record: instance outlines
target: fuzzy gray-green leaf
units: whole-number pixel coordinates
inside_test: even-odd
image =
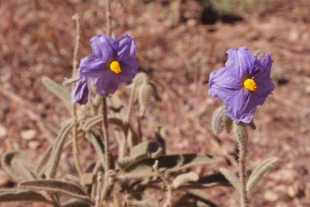
[[[62,193],[71,196],[71,197],[80,199],[87,202],[92,203],[92,202],[85,192],[78,186],[74,184],[61,181],[53,180],[34,180],[36,181],[31,181],[23,182],[19,184],[19,187],[24,189],[38,191],[44,191]]]
[[[265,160],[257,166],[253,172],[252,173],[248,180],[246,188],[249,193],[252,189],[259,181],[263,176],[273,165],[274,164],[280,159],[276,157],[272,157]]]
[[[172,184],[173,188],[176,189],[185,184],[189,182],[191,182],[198,181],[199,177],[197,173],[193,172],[189,172],[187,173],[181,174],[177,176],[177,177],[173,179]]]
[[[87,202],[75,199],[72,199],[68,201],[61,205],[61,207],[90,207],[92,206],[88,203]]]
[[[105,160],[104,149],[104,145],[102,141],[94,132],[90,132],[88,137],[93,146],[94,147],[98,157],[99,157],[100,161],[103,167],[104,165],[105,167]]]
[[[219,170],[229,182],[237,191],[240,191],[241,187],[240,183],[238,179],[235,175],[235,174],[229,171],[228,169],[224,168],[220,168]]]
[[[1,163],[3,167],[14,179],[23,181],[28,180],[35,180],[36,178],[33,166],[29,163],[28,163],[26,154],[20,151],[13,151],[5,153],[2,157],[1,162]]]
[[[149,158],[155,158],[160,156],[163,155],[163,151],[162,147],[160,143],[155,141],[151,141],[149,142],[143,142],[131,148],[129,157],[123,157],[123,158],[118,160],[118,166],[123,169],[124,168],[133,163],[135,163],[141,160]]]
[[[39,164],[36,167],[35,172],[38,178],[42,177],[46,169],[47,165],[52,153],[53,149],[58,142],[53,143],[55,144],[49,146],[48,149],[46,149],[40,160]],[[68,147],[72,145],[72,139],[65,139],[65,143],[63,149],[64,150]]]
[[[183,185],[178,188],[180,189],[188,190],[191,189],[202,189],[209,188],[217,186],[230,186],[230,184],[223,174],[219,173],[214,173],[216,174],[211,174],[204,176],[199,177],[199,180],[195,181],[196,182],[191,182],[184,184]]]
[[[70,113],[72,108],[71,96],[70,92],[68,92],[65,88],[58,84],[56,82],[49,78],[45,76],[42,79],[43,84],[45,85],[47,89],[53,93],[60,99],[63,101],[69,111]]]
[[[52,204],[52,202],[47,199],[41,194],[36,192],[30,191],[21,190],[15,189],[1,189],[0,192],[0,202],[7,202],[26,201],[33,201],[46,202]]]
[[[177,155],[173,155],[161,156],[157,158],[151,158],[145,159],[135,163],[131,164],[121,171],[119,175],[120,178],[140,177],[144,177],[153,176],[157,174],[153,170],[153,166],[156,160],[158,160],[158,167],[159,171],[175,172],[176,171],[199,165],[205,165],[215,163],[221,160],[217,157],[212,156],[204,154],[179,154]]]
[[[71,129],[73,125],[73,123],[72,122],[68,122],[61,130],[57,137],[51,153],[51,156],[48,163],[46,171],[46,177],[49,179],[51,179],[55,177],[58,164],[59,164],[61,153],[62,153],[64,149],[64,145],[69,132]]]
[[[130,157],[131,157],[136,159],[140,157],[149,158],[147,157],[155,158],[162,154],[162,147],[160,143],[155,141],[151,141],[149,142],[143,142],[131,148],[130,153]]]

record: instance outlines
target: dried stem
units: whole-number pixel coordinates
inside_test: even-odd
[[[153,168],[158,177],[160,177],[162,180],[167,190],[166,193],[166,200],[164,204],[163,203],[163,207],[170,207],[172,204],[172,186],[169,181],[164,175],[164,174],[159,171],[158,164],[158,160],[156,160],[153,166]]]
[[[106,0],[106,25],[107,35],[110,36],[111,36],[112,32],[111,27],[111,4],[110,0]]]
[[[105,167],[105,173],[107,173],[110,169],[110,161],[109,144],[109,139],[108,128],[107,111],[107,102],[106,97],[103,97],[102,113],[103,119],[102,126],[102,130],[104,145],[105,164],[104,169]]]
[[[82,173],[81,165],[80,165],[78,157],[79,152],[78,151],[78,147],[77,128],[77,118],[76,103],[72,104],[72,111],[73,125],[72,129],[73,149],[73,155],[75,167],[79,176],[81,177]],[[78,14],[74,14],[73,18],[76,22],[76,39],[74,51],[73,64],[72,62],[73,66],[72,76],[73,78],[77,71],[77,55],[79,47],[80,35],[80,29],[79,18]],[[74,90],[74,82],[72,85],[72,90]]]
[[[95,203],[95,207],[100,207],[101,205],[100,201],[101,201],[100,197],[102,189],[102,173],[100,170],[97,174],[97,185],[96,192]]]

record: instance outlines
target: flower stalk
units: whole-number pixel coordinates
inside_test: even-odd
[[[102,130],[104,145],[104,149],[105,163],[105,167],[104,165],[105,172],[108,172],[110,169],[110,161],[109,144],[109,138],[108,129],[107,112],[107,101],[105,95],[102,100],[103,101],[102,108],[102,115],[103,119],[102,126]]]
[[[76,103],[73,103],[72,106],[73,128],[72,126],[73,151],[73,156],[75,168],[80,178],[82,175],[82,171],[81,166],[79,162],[78,155],[78,147],[77,128],[77,114],[76,109],[77,111]],[[77,63],[78,65],[77,59],[77,55],[79,47],[80,35],[80,29],[79,18],[78,14],[76,14],[72,17],[76,22],[76,41],[74,51],[73,63],[72,64],[73,66],[72,77],[74,77],[77,71]],[[72,84],[72,90],[74,90],[74,84]]]
[[[248,136],[245,123],[239,122],[241,123],[235,122],[234,123],[234,128],[233,132],[236,138],[238,143],[239,153],[239,171],[240,189],[240,206],[242,207],[246,207],[248,203],[248,193],[246,187],[246,164],[247,146],[247,142]]]

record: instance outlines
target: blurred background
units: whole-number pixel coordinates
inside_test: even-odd
[[[210,129],[210,118],[215,108],[220,105],[220,101],[208,96],[208,78],[210,72],[223,66],[227,59],[226,50],[233,47],[246,46],[254,53],[258,48],[264,52],[271,52],[273,60],[272,77],[276,87],[272,95],[268,97],[264,105],[259,107],[254,119],[258,130],[250,130],[248,166],[253,168],[264,159],[275,156],[281,159],[269,174],[264,177],[253,195],[252,202],[253,206],[280,207],[310,207],[310,122],[310,0],[266,0],[262,1],[244,0],[112,0],[112,29],[116,39],[126,32],[134,37],[137,44],[137,58],[140,64],[139,70],[146,73],[157,85],[162,101],[158,102],[151,100],[150,105],[142,124],[142,140],[152,140],[157,127],[161,126],[166,137],[166,149],[168,154],[177,153],[207,153],[225,158],[223,162],[208,169],[202,168],[196,169],[200,174],[217,171],[220,166],[236,170],[236,143],[232,135],[224,133],[214,137]],[[0,0],[0,156],[7,151],[17,149],[26,151],[34,163],[54,139],[56,130],[70,115],[61,101],[47,90],[42,83],[41,78],[47,76],[60,83],[71,76],[73,52],[76,33],[75,23],[71,18],[76,13],[80,15],[81,37],[78,59],[90,54],[91,50],[89,43],[90,38],[100,33],[105,33],[105,0],[99,0],[27,0]],[[237,195],[233,188],[222,187],[207,190],[210,199],[221,207],[237,206]],[[0,169],[0,188],[14,187],[16,183],[4,170]],[[82,156],[85,160],[93,156],[91,147],[84,147]],[[10,204],[14,206],[44,206],[29,204]],[[67,154],[63,159],[69,159],[71,155]]]

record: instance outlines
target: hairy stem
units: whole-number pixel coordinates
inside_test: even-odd
[[[100,207],[101,205],[100,201],[101,201],[100,197],[102,189],[102,173],[100,170],[97,174],[97,183],[96,183],[97,185],[96,190],[95,203],[95,207]]]
[[[236,130],[235,129],[238,142],[239,152],[239,172],[241,188],[240,189],[240,195],[241,195],[240,199],[240,203],[241,207],[246,207],[248,203],[248,199],[246,185],[246,165],[245,165],[247,149],[247,142],[248,136],[245,124],[241,123],[235,123],[237,129]]]
[[[167,191],[166,192],[166,200],[164,204],[163,203],[163,207],[170,207],[172,204],[172,190],[173,190],[171,185],[169,181],[165,176],[164,174],[159,171],[158,166],[158,160],[156,160],[153,166],[153,168],[159,178],[161,178],[161,179],[165,186]]]
[[[78,147],[77,128],[77,119],[76,104],[72,104],[72,109],[73,125],[72,129],[73,149],[73,157],[76,170],[79,176],[81,177],[82,173],[81,165],[80,165],[78,157],[79,152]],[[73,66],[72,76],[73,78],[77,71],[77,55],[79,47],[80,35],[80,29],[79,18],[78,14],[74,14],[73,18],[76,22],[76,41],[74,50],[73,65]],[[72,84],[72,90],[74,90],[74,84]]]
[[[106,25],[107,35],[110,36],[111,36],[112,32],[111,27],[111,4],[110,0],[106,0]]]
[[[108,129],[107,112],[107,102],[106,97],[103,97],[102,113],[103,119],[102,126],[102,130],[104,145],[105,164],[104,169],[105,167],[105,173],[107,173],[110,169],[110,161],[109,144],[109,138]]]

